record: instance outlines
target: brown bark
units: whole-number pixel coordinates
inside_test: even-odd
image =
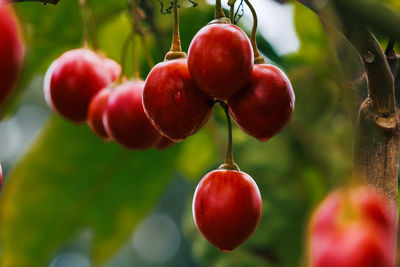
[[[303,0],[297,0],[318,14],[330,39],[335,47],[344,76],[348,79],[348,83],[354,87],[354,93],[353,109],[359,109],[356,126],[354,148],[354,168],[357,175],[365,182],[372,185],[384,194],[393,209],[393,213],[397,215],[398,205],[398,170],[400,135],[399,121],[400,115],[396,106],[396,101],[399,97],[399,79],[394,80],[392,72],[398,76],[400,66],[398,58],[386,58],[381,47],[364,22],[353,16],[345,1],[337,0],[328,1],[326,5],[322,6],[314,5],[319,1]],[[363,65],[351,64],[343,57],[350,55],[354,61],[354,50],[358,53],[359,61]],[[353,45],[353,51],[338,37],[339,33]],[[365,95],[368,90],[368,95],[363,101],[361,106],[359,97]],[[397,99],[395,95],[395,83],[396,85]],[[334,33],[332,28],[339,32]]]

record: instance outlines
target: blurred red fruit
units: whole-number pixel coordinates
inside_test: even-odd
[[[83,48],[66,52],[53,62],[46,73],[44,84],[44,91],[46,100],[51,107],[61,115],[66,118],[77,123],[81,123],[87,121],[87,116],[89,104],[93,97],[100,91],[116,80],[121,70],[119,65],[114,61],[102,57],[90,50]]]
[[[18,25],[14,14],[10,6],[6,6],[8,1],[0,0],[0,78],[1,82],[0,89],[0,109],[6,99],[10,94],[15,85],[22,64],[23,56],[23,47],[20,39]]]
[[[310,247],[310,267],[394,267],[395,263],[397,232],[397,226],[396,219],[391,212],[388,204],[380,194],[372,188],[366,187],[345,191],[337,191],[331,194],[320,204],[313,217],[311,226]]]

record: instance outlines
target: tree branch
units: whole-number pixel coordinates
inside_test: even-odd
[[[354,158],[355,174],[368,183],[373,185],[385,195],[392,207],[393,213],[397,215],[398,165],[400,136],[399,131],[399,115],[395,103],[395,86],[392,71],[397,71],[394,63],[389,67],[388,61],[378,42],[368,29],[366,20],[360,19],[361,15],[375,16],[377,12],[360,12],[360,9],[364,11],[366,7],[371,8],[370,2],[359,0],[350,1],[340,0],[333,0],[326,2],[321,6],[319,1],[305,0],[296,0],[314,11],[323,20],[326,31],[328,25],[340,32],[356,49],[364,66],[364,73],[361,77],[366,76],[366,81],[349,73],[346,77],[352,77],[352,83],[368,90],[368,96],[361,105],[357,102],[355,108],[359,108],[354,149]],[[346,72],[348,67],[342,64],[343,71]],[[334,43],[335,48],[344,47]],[[393,20],[390,27],[391,29],[395,25]],[[360,5],[354,8],[355,1]],[[344,52],[336,51],[339,55]],[[335,42],[336,38],[329,38]],[[347,8],[352,5],[352,10]],[[389,33],[388,29],[383,33]],[[349,67],[355,70],[357,68]],[[367,81],[367,89],[365,84]]]
[[[45,5],[50,4],[56,5],[60,0],[10,0],[10,3],[28,2],[31,1],[38,2],[42,2],[44,6]]]

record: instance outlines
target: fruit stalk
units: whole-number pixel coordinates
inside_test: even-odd
[[[229,113],[228,105],[224,101],[216,100],[223,109],[225,113],[227,121],[228,135],[228,142],[226,155],[224,163],[217,169],[224,169],[235,170],[239,171],[239,168],[233,159],[232,140],[232,128],[231,119]]]
[[[173,5],[173,13],[174,17],[173,24],[173,36],[172,45],[170,51],[173,52],[182,52],[181,45],[180,35],[179,30],[179,23],[178,4],[178,0],[174,0]]]
[[[137,52],[137,48],[135,44],[135,40],[136,36],[139,32],[138,20],[137,9],[136,0],[128,0],[128,5],[132,21],[132,37],[131,35],[132,41],[132,47],[133,67],[133,76],[132,74],[133,79],[138,80],[140,79],[139,64],[139,57]]]
[[[90,6],[90,0],[79,0],[79,3],[81,7],[81,14],[84,26],[83,39],[83,46],[87,48],[88,46],[89,48],[89,42],[90,40],[90,44],[94,50],[97,50],[99,46],[98,47],[98,42],[96,34],[96,30],[95,26],[96,24],[94,20],[93,13]]]
[[[247,5],[251,11],[253,16],[253,25],[251,34],[250,39],[253,48],[254,56],[254,64],[265,64],[266,62],[265,58],[262,57],[258,49],[256,38],[257,29],[258,25],[258,18],[255,10],[253,6],[250,2],[249,0],[244,0]]]
[[[118,79],[118,84],[122,83],[123,78],[125,74],[126,64],[126,59],[129,46],[131,40],[133,35],[133,32],[129,34],[129,35],[124,42],[123,45],[121,53],[121,60],[120,58],[121,66],[121,71],[120,75]]]
[[[222,0],[216,0],[215,8],[215,12],[214,17],[216,19],[225,18],[225,14],[222,8],[221,1]]]

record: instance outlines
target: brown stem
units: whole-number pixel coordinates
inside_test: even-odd
[[[184,58],[186,57],[186,53],[182,52],[181,46],[181,42],[179,30],[179,17],[178,4],[178,0],[174,0],[173,5],[173,17],[174,15],[173,22],[173,34],[172,43],[170,51],[166,54],[165,60],[171,60],[175,59]]]
[[[223,109],[225,113],[227,121],[228,135],[228,142],[226,155],[224,163],[218,168],[220,169],[224,169],[235,170],[239,171],[239,168],[233,159],[232,142],[232,128],[231,121],[229,113],[228,105],[225,102],[217,100],[217,101]]]
[[[356,173],[361,179],[374,186],[385,195],[391,206],[393,213],[397,216],[398,165],[400,137],[399,130],[399,120],[400,116],[395,106],[394,80],[384,53],[378,42],[364,24],[360,24],[359,18],[347,15],[342,6],[354,1],[333,0],[321,8],[315,6],[312,0],[297,0],[318,14],[322,20],[336,28],[341,34],[349,40],[356,49],[363,64],[365,73],[367,86],[363,86],[362,78],[358,78],[361,82],[361,88],[367,88],[368,96],[360,106],[358,102],[356,104],[359,109],[358,122],[356,128],[356,134],[354,150],[354,164]],[[354,81],[349,81],[353,84],[358,84]],[[342,66],[346,72],[346,67]]]
[[[253,16],[253,25],[250,40],[253,48],[254,56],[254,64],[265,64],[266,62],[265,58],[261,56],[257,45],[256,36],[258,24],[258,18],[255,10],[253,6],[250,2],[249,0],[244,0],[247,5],[251,11]]]
[[[216,19],[225,18],[225,14],[222,8],[221,0],[216,0],[215,8],[214,19]]]

